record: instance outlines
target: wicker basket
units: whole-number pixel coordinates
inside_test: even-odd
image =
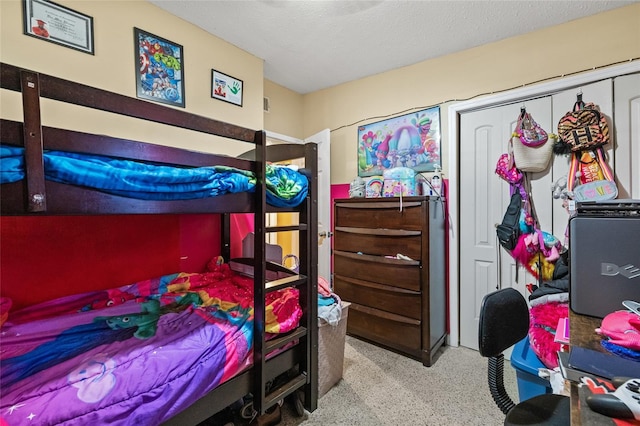
[[[343,302],[341,318],[336,326],[332,326],[325,322],[318,320],[318,398],[327,393],[333,386],[339,382],[343,375],[345,341],[349,302]]]

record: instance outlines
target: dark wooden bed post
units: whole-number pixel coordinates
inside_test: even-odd
[[[254,382],[253,399],[254,409],[261,414],[265,411],[266,386],[267,378],[265,364],[266,360],[264,331],[265,325],[266,267],[265,246],[266,240],[265,236],[266,193],[266,136],[263,130],[255,133],[255,150],[256,178],[255,201],[254,228],[254,334]]]
[[[221,255],[226,263],[231,259],[231,213],[224,213],[219,216],[221,216],[220,224],[221,246]]]
[[[302,320],[308,330],[306,342],[309,355],[308,364],[305,369],[308,375],[307,384],[304,388],[304,396],[305,408],[311,412],[317,408],[318,390],[318,305],[317,301],[318,263],[317,255],[318,237],[318,219],[317,215],[318,205],[318,192],[317,173],[311,173],[309,184],[309,199],[300,215],[300,221],[306,223],[307,231],[300,233],[301,256],[304,260],[301,264],[301,273],[308,277],[307,284],[305,288],[306,296],[302,298],[305,304],[302,310],[306,313]],[[305,146],[305,168],[309,170],[317,170],[317,144],[308,142]]]
[[[23,103],[23,115],[24,119],[23,130],[23,137],[25,148],[25,168],[27,192],[27,211],[32,212],[43,212],[47,210],[45,183],[45,177],[43,155],[43,141],[40,104],[40,84],[38,74],[30,71],[20,71],[21,88]]]

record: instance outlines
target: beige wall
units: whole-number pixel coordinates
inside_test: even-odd
[[[537,81],[602,66],[640,56],[640,3],[605,13],[402,68],[302,96],[263,78],[263,61],[144,1],[85,1],[59,0],[58,3],[94,17],[95,56],[23,35],[21,2],[17,0],[0,0],[0,57],[1,61],[135,97],[135,58],[133,50],[133,26],[183,45],[185,59],[186,111],[253,128],[264,129],[302,139],[325,128],[332,129],[331,179],[333,184],[350,182],[357,173],[357,126],[382,119],[370,117],[393,116],[435,105],[441,105],[442,129],[446,130],[446,101],[459,100],[518,87]],[[224,145],[198,134],[189,135],[150,126],[141,127],[130,120],[92,114],[80,115],[79,111],[63,109],[44,101],[43,118],[45,124],[95,131],[175,146],[214,151],[224,147],[231,154],[237,152]],[[244,81],[244,105],[240,107],[213,99],[210,95],[212,67]],[[19,95],[2,90],[0,94],[0,110],[3,117],[21,120]],[[447,134],[443,134],[442,154],[446,178]],[[263,114],[263,96],[271,98],[271,113]]]
[[[184,62],[186,111],[255,129],[264,128],[262,107],[263,91],[263,61],[256,57],[180,19],[145,1],[86,1],[56,0],[57,3],[94,18],[95,56],[24,35],[22,28],[22,5],[20,0],[0,0],[0,60],[3,62],[135,97],[135,73],[137,62],[134,52],[133,28],[137,27],[183,46]],[[138,123],[132,124],[132,120],[115,118],[97,114],[79,115],[78,111],[58,108],[45,101],[43,107],[43,122],[48,125],[69,126],[83,130],[129,137],[141,140],[208,151],[229,147],[229,142],[216,142],[203,135],[169,131],[164,128],[141,127]],[[211,98],[211,71],[212,67],[243,81],[244,99],[241,107]],[[2,90],[0,108],[4,118],[21,120],[19,94]]]
[[[270,108],[269,112],[264,114],[264,126],[266,130],[295,138],[302,139],[310,135],[305,135],[303,131],[303,96],[269,80],[264,80],[264,96],[269,98]]]
[[[451,100],[463,100],[485,94],[523,86],[538,81],[640,57],[640,4],[636,3],[616,10],[442,57],[305,95],[304,100],[304,133],[310,135],[327,127],[331,129],[331,182],[335,184],[350,182],[357,175],[357,126],[381,120],[373,117],[401,115],[403,111],[421,109]],[[444,177],[446,178],[447,153],[445,149],[448,141],[443,135],[443,151]],[[442,125],[446,130],[447,108],[441,107]]]

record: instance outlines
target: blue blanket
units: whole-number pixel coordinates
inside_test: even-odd
[[[112,194],[131,198],[151,200],[185,200],[212,197],[229,193],[251,192],[255,190],[256,179],[252,172],[223,166],[199,167],[186,167],[170,166],[126,160],[103,156],[56,151],[44,151],[45,178],[52,181],[88,187]],[[299,205],[306,197],[308,190],[308,181],[305,176],[286,166],[268,165],[266,180],[267,192],[266,197],[267,203],[279,207],[293,207]],[[18,181],[24,179],[24,149],[0,144],[0,184]]]

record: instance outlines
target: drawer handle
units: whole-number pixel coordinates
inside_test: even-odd
[[[351,278],[336,274],[333,279],[336,281],[340,280],[352,285],[369,288],[381,291],[385,291],[391,293],[397,293],[403,295],[408,295],[417,296],[421,295],[421,292],[403,288],[390,286]]]
[[[388,229],[380,229],[352,227],[346,227],[338,226],[334,228],[336,232],[338,231],[347,233],[358,234],[370,235],[385,236],[420,236],[422,232],[417,230]]]
[[[395,211],[400,207],[400,202],[395,200],[392,202],[352,203],[336,203],[336,207],[344,208],[359,209],[389,209]],[[422,206],[422,202],[411,202],[403,201],[402,208]]]
[[[401,266],[420,266],[420,261],[410,260],[412,261],[391,258],[387,258],[383,256],[378,256],[348,252],[338,250],[334,250],[334,256],[337,255],[352,259],[361,260],[385,264],[389,264]]]
[[[363,313],[371,315],[388,320],[411,325],[414,326],[420,326],[421,321],[412,319],[406,317],[372,308],[371,308],[351,302],[350,308]]]

